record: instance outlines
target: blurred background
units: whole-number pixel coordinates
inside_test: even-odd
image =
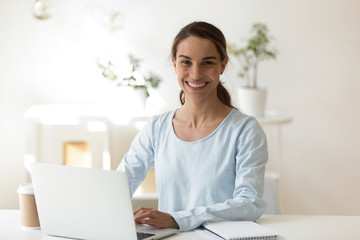
[[[256,22],[263,22],[268,26],[279,54],[276,60],[262,63],[259,70],[259,85],[268,89],[267,109],[286,114],[292,118],[292,122],[282,126],[281,166],[277,166],[280,176],[278,182],[280,190],[281,210],[283,214],[307,214],[360,215],[360,191],[357,185],[360,181],[360,66],[360,2],[356,0],[293,0],[289,1],[271,0],[229,0],[225,1],[205,0],[185,0],[181,1],[163,0],[109,0],[95,1],[47,0],[48,8],[42,20],[34,10],[35,0],[0,0],[0,209],[17,209],[18,205],[17,186],[27,180],[24,164],[24,156],[26,145],[26,125],[24,114],[32,106],[42,104],[91,104],[100,102],[107,97],[108,84],[102,76],[96,63],[97,59],[114,62],[119,68],[128,67],[125,62],[130,53],[140,58],[143,70],[156,72],[163,79],[159,88],[153,91],[147,104],[154,114],[179,107],[178,96],[179,89],[171,62],[170,51],[172,40],[181,27],[195,20],[209,21],[221,29],[229,42],[241,45],[248,36],[251,25]],[[222,80],[234,96],[240,84],[237,74],[239,67],[235,60],[231,60]],[[268,137],[271,160],[278,157],[278,129],[271,127],[264,127]],[[130,144],[132,135],[125,140]]]

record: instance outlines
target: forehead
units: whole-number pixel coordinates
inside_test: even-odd
[[[200,58],[211,56],[213,56],[219,59],[219,54],[214,43],[211,40],[203,38],[191,36],[179,42],[177,49],[177,57],[180,55],[185,55],[190,57],[193,58],[199,57]]]

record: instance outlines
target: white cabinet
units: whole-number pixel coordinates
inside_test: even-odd
[[[276,139],[276,143],[268,142],[269,147],[274,145],[275,149],[269,148],[269,150],[274,150],[277,152],[274,154],[275,158],[270,156],[268,165],[274,165],[271,169],[266,171],[266,175],[278,179],[281,175],[282,171],[283,157],[283,148],[282,129],[283,125],[291,123],[293,119],[289,115],[283,114],[273,111],[266,111],[265,116],[261,118],[257,118],[258,121],[263,128],[266,133],[268,129],[269,130],[274,130],[269,128],[275,128],[275,132],[274,131],[270,132],[276,135],[272,140]]]

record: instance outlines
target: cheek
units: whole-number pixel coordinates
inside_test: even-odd
[[[213,79],[219,79],[221,74],[221,69],[220,69],[215,68],[213,69],[209,72],[209,75],[211,75]]]
[[[183,84],[184,84],[183,81],[184,76],[184,72],[179,69],[176,69],[176,73],[177,81],[181,88],[182,88]]]
[[[175,72],[177,76],[177,77],[179,80],[186,75],[186,73],[185,69],[181,68],[177,67],[179,68],[176,68]]]

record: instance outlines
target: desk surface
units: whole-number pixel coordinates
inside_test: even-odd
[[[279,240],[337,240],[341,239],[348,240],[360,240],[360,216],[324,216],[302,215],[265,215],[258,220],[257,222],[262,225],[278,231],[281,235],[287,237],[280,237]],[[49,237],[43,234],[38,230],[23,230],[20,224],[20,215],[18,210],[0,210],[0,239],[9,240],[57,240],[62,238]],[[195,240],[218,239],[202,231],[190,231],[192,232],[180,233],[167,238],[165,239],[174,240]]]

